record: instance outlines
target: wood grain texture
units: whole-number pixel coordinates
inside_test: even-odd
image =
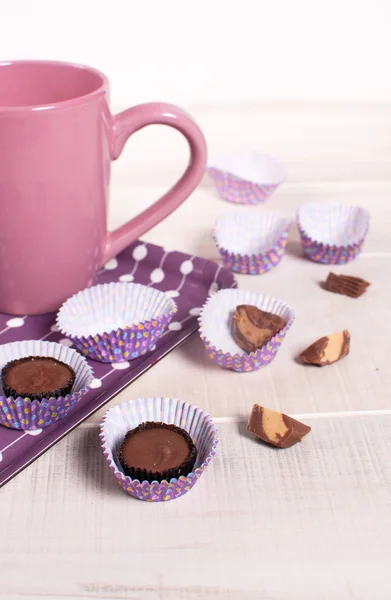
[[[222,598],[232,599],[309,600],[389,598],[388,566],[391,529],[391,482],[389,466],[391,459],[391,419],[391,415],[308,420],[313,429],[303,442],[284,452],[262,444],[246,434],[244,422],[220,423],[221,445],[214,461],[191,493],[179,500],[162,505],[151,505],[131,499],[117,486],[101,454],[97,426],[79,428],[6,486],[0,497],[0,556],[3,577],[0,596],[12,600],[16,598],[113,598],[186,600]]]

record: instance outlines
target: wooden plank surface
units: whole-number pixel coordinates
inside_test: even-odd
[[[352,416],[319,418],[315,415],[305,418],[313,430],[304,441],[286,452],[265,446],[247,435],[244,421],[218,422],[221,442],[217,457],[189,495],[163,505],[150,505],[129,498],[116,484],[101,455],[97,425],[82,426],[4,488],[1,497],[1,562],[3,574],[0,596],[6,598],[111,598],[190,600],[205,598],[288,600],[389,598],[390,585],[388,572],[391,525],[391,446],[391,414],[380,416]]]
[[[99,448],[98,425],[104,411],[100,411],[0,491],[0,598],[15,600],[98,598],[144,600],[191,600],[219,598],[230,600],[388,600],[391,596],[388,569],[391,552],[391,372],[389,366],[391,351],[391,217],[388,132],[391,126],[391,111],[385,106],[374,112],[369,107],[353,110],[326,107],[316,114],[294,106],[285,113],[277,106],[270,122],[262,112],[251,131],[249,114],[242,109],[231,118],[228,108],[214,115],[201,111],[198,118],[207,131],[213,153],[259,141],[264,133],[265,148],[286,157],[290,171],[287,183],[278,190],[266,207],[293,218],[298,205],[307,201],[344,202],[368,207],[373,219],[363,255],[350,266],[332,269],[361,276],[372,282],[369,291],[357,301],[323,291],[319,285],[330,269],[302,259],[294,225],[284,260],[276,270],[262,277],[238,277],[240,287],[280,297],[295,307],[297,318],[275,361],[263,371],[251,374],[236,374],[213,367],[197,334],[118,396],[112,403],[141,396],[164,395],[182,398],[208,410],[217,422],[222,440],[215,460],[190,495],[163,505],[150,505],[130,499],[115,483]],[[147,133],[141,147],[156,139],[151,165],[141,167],[134,145],[116,168],[110,217],[113,228],[160,196],[180,171],[178,158],[184,146],[174,146],[151,173],[168,139]],[[180,209],[144,237],[147,241],[219,261],[211,233],[216,218],[225,212],[264,209],[235,207],[218,199],[208,179]],[[298,415],[314,429],[302,443],[287,451],[278,451],[259,444],[245,434],[245,420],[254,401]],[[346,328],[352,330],[352,354],[340,363],[322,370],[297,364],[296,355],[315,338]],[[126,160],[136,159],[127,174]],[[303,136],[293,148],[302,127]]]

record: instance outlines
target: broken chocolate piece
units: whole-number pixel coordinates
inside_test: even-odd
[[[350,350],[350,334],[348,330],[341,331],[342,332],[322,337],[307,348],[300,356],[301,360],[306,363],[321,366],[329,365],[338,361],[347,356]]]
[[[233,336],[237,345],[245,351],[249,353],[253,352],[262,347],[274,337],[279,331],[285,327],[286,321],[280,316],[261,310],[255,306],[247,305],[238,305],[233,318]]]
[[[247,431],[259,439],[280,448],[288,448],[301,441],[303,437],[311,431],[310,427],[284,414],[263,407],[257,404],[255,404],[250,415],[247,427]]]
[[[350,297],[357,298],[363,294],[370,285],[370,283],[361,278],[344,275],[338,275],[330,272],[324,284],[324,288],[329,291],[345,295]]]

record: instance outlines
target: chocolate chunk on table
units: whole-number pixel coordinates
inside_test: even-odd
[[[370,283],[361,278],[344,275],[338,275],[330,272],[324,284],[324,288],[329,291],[345,295],[350,297],[357,298],[361,296],[367,289],[370,285]]]
[[[285,414],[274,411],[255,404],[250,415],[247,427],[247,431],[259,439],[267,443],[280,448],[289,448],[298,442],[311,431],[310,427],[292,418]]]
[[[350,350],[350,334],[348,330],[341,331],[342,332],[323,337],[312,344],[305,350],[301,353],[300,357],[303,362],[319,366],[324,366],[332,364],[340,360],[348,355]]]
[[[286,325],[286,321],[278,315],[261,310],[255,306],[247,305],[238,305],[233,318],[233,336],[238,346],[249,353],[253,352],[265,345],[268,342]]]

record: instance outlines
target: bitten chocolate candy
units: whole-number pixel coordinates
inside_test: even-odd
[[[350,348],[350,334],[348,330],[341,331],[342,332],[323,337],[318,340],[308,347],[300,356],[301,360],[306,363],[321,366],[329,365],[340,360],[349,354]]]
[[[233,336],[238,346],[249,353],[253,352],[264,345],[269,341],[286,325],[286,321],[280,316],[261,310],[255,306],[247,305],[238,305],[233,318]]]
[[[338,275],[330,272],[324,285],[325,289],[332,292],[341,294],[355,298],[360,297],[370,285],[370,283],[360,278],[352,276],[342,275]]]
[[[310,427],[284,414],[263,407],[257,404],[255,404],[250,415],[247,427],[247,431],[259,439],[265,442],[280,448],[287,448],[292,446],[298,442],[311,431]]]

